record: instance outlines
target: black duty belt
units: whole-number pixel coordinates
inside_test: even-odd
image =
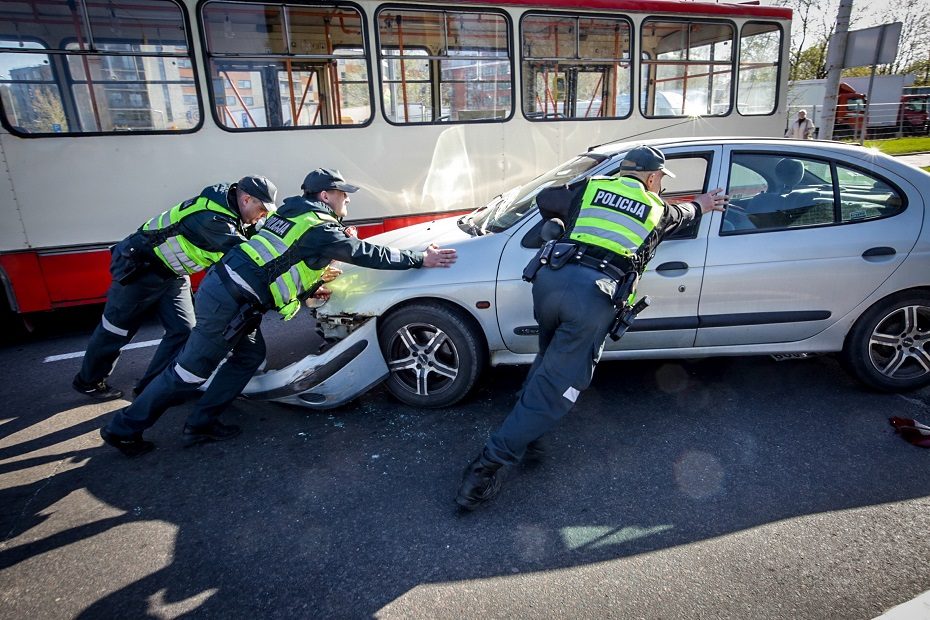
[[[602,272],[607,276],[619,282],[623,280],[628,271],[618,267],[605,259],[596,258],[585,253],[571,261],[576,262],[582,265]]]
[[[227,291],[234,300],[241,305],[247,305],[255,307],[259,307],[261,304],[256,298],[245,291],[237,284],[233,280],[223,263],[217,263],[214,267],[218,274],[220,280]]]

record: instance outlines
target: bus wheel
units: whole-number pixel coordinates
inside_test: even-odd
[[[485,360],[485,344],[479,330],[468,317],[451,307],[435,302],[421,302],[399,308],[387,316],[379,325],[379,339],[382,351],[390,372],[386,385],[393,396],[411,406],[433,408],[449,406],[463,399],[477,382]]]

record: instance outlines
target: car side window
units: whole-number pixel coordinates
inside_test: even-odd
[[[865,172],[837,165],[836,170],[840,188],[840,222],[854,222],[875,219],[896,214],[903,210],[904,202],[900,193],[886,182],[875,178]]]
[[[893,186],[865,171],[827,161],[767,153],[735,153],[731,162],[728,191],[732,199],[722,221],[721,235],[741,234],[848,223],[868,220],[895,215],[904,209],[904,195]]]
[[[710,154],[698,156],[692,155],[680,157],[668,156],[667,167],[675,173],[675,178],[666,176],[663,180],[663,187],[662,198],[671,203],[688,201],[707,190],[707,179],[710,166]],[[699,219],[695,219],[670,235],[665,239],[693,239],[697,236]]]
[[[661,197],[669,203],[688,202],[696,196],[707,191],[707,185],[712,153],[689,153],[679,155],[667,154],[666,166],[674,173],[676,177],[664,176]],[[697,236],[699,219],[696,219],[687,225],[680,228],[665,239],[692,239]],[[622,171],[618,168],[611,170],[608,174],[615,177],[621,176]]]

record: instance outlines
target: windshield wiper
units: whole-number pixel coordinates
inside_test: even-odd
[[[480,229],[474,222],[474,212],[463,216],[456,221],[460,229],[472,236],[481,236],[482,233]]]

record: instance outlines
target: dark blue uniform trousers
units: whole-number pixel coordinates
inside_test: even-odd
[[[239,311],[240,305],[226,290],[216,272],[224,266],[218,263],[203,280],[195,296],[196,325],[174,363],[159,374],[130,406],[118,412],[106,429],[117,436],[130,436],[152,426],[169,407],[179,404],[194,395],[221,363],[225,360],[187,420],[188,425],[197,427],[207,425],[219,416],[241,392],[265,358],[266,349],[264,340],[258,328],[232,342],[225,340],[222,333]]]
[[[109,288],[101,322],[90,337],[78,379],[86,384],[95,384],[106,379],[113,371],[120,355],[120,349],[131,341],[149,310],[154,308],[165,333],[144,374],[135,385],[139,391],[171,363],[189,336],[194,325],[195,317],[192,301],[190,280],[187,276],[168,278],[150,271],[129,284],[123,285],[114,280]]]
[[[525,381],[518,401],[497,432],[492,435],[485,446],[490,459],[503,464],[514,464],[521,459],[528,444],[550,430],[571,409],[580,393],[590,385],[594,369],[601,355],[607,333],[615,315],[615,309],[609,297],[597,286],[596,281],[606,276],[596,270],[573,263],[556,270],[545,267],[539,270],[533,285],[534,314],[539,325],[539,351]]]

